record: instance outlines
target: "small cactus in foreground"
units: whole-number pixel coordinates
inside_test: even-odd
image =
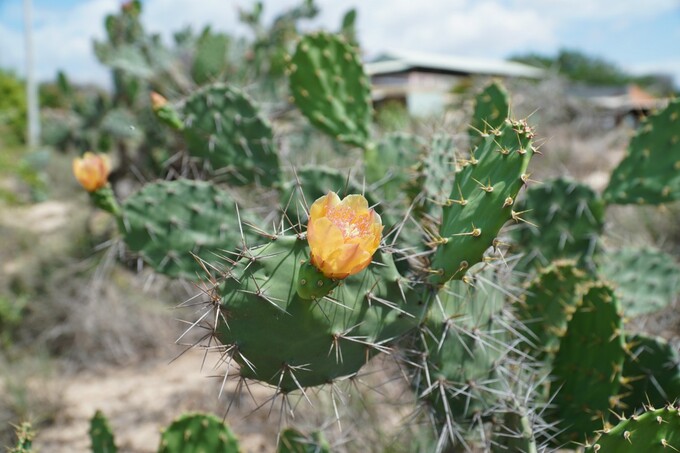
[[[101,411],[97,411],[90,422],[90,428],[89,432],[91,441],[91,448],[93,453],[116,453],[118,450],[115,444],[114,437],[110,427],[108,421]]]
[[[212,453],[216,452],[227,453],[241,453],[239,443],[229,427],[213,415],[198,414],[184,414],[163,430],[158,453]]]

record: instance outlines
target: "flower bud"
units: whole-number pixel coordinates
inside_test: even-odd
[[[75,177],[82,186],[89,192],[95,192],[108,184],[108,178],[110,171],[110,161],[107,155],[101,154],[96,154],[91,152],[87,152],[80,158],[73,159],[73,172]]]

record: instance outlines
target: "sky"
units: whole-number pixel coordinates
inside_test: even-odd
[[[506,58],[511,55],[533,52],[554,55],[561,48],[575,49],[605,59],[634,74],[653,72],[671,74],[680,89],[680,0],[343,0],[315,0],[321,11],[317,18],[303,23],[305,29],[338,29],[344,12],[353,7],[357,8],[359,41],[368,57],[388,50],[415,51],[484,58]],[[104,38],[103,20],[106,14],[119,10],[120,0],[33,0],[35,67],[39,80],[52,80],[61,68],[75,81],[110,85],[109,73],[96,59],[92,50],[92,40]],[[173,32],[191,24],[198,31],[205,25],[233,34],[246,35],[248,31],[238,23],[238,7],[250,8],[254,2],[246,0],[143,0],[142,20],[147,31],[160,33],[168,42]],[[13,69],[19,74],[24,74],[25,62],[23,0],[0,0],[0,67]],[[266,21],[303,0],[264,0]]]

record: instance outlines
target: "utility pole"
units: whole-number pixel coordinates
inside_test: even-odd
[[[40,125],[37,83],[35,78],[34,63],[33,35],[32,31],[33,27],[32,20],[32,0],[24,0],[24,33],[26,64],[26,89],[27,103],[28,125],[28,132],[27,141],[29,150],[36,150],[40,144]]]

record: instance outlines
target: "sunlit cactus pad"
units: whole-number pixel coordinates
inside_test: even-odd
[[[436,250],[431,262],[433,281],[440,282],[463,278],[468,268],[481,261],[485,251],[493,245],[500,229],[510,218],[520,222],[523,213],[515,211],[515,197],[528,180],[527,166],[535,151],[531,144],[533,132],[526,122],[522,120],[516,121],[506,120],[501,127],[489,133],[478,147],[471,152],[463,169],[455,175],[453,187],[444,207],[438,238],[433,239]]]

